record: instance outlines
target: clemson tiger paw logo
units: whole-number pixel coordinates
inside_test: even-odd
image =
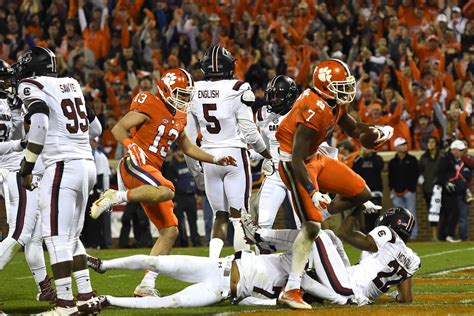
[[[330,81],[332,76],[331,72],[333,72],[328,67],[318,68],[318,79],[323,82]]]
[[[175,84],[177,78],[176,74],[172,73],[167,73],[162,79],[162,80],[167,86],[171,86],[171,85]]]

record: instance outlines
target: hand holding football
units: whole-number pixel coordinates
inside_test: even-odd
[[[372,129],[370,128],[359,136],[359,139],[363,147],[370,149],[374,149],[377,144],[376,143],[376,142],[379,137],[379,133],[376,129]]]

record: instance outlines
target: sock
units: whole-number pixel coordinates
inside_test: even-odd
[[[93,292],[90,280],[90,276],[88,268],[84,270],[82,270],[73,272],[73,275],[76,281],[78,292],[80,294],[85,294]]]
[[[234,228],[234,234],[233,243],[234,249],[235,251],[246,250],[250,250],[250,245],[247,244],[245,240],[245,235],[242,226],[240,222],[240,218],[230,218],[230,220]]]
[[[156,280],[158,273],[153,271],[147,271],[143,279],[142,280],[140,285],[144,286],[153,287],[154,289]]]
[[[304,227],[299,233],[293,245],[292,249],[293,257],[292,255],[291,271],[285,289],[287,291],[294,289],[299,289],[301,286],[301,279],[306,263],[308,259],[314,238],[311,237]]]
[[[224,241],[218,238],[214,238],[210,240],[209,245],[209,257],[212,258],[219,258],[220,256],[221,251],[224,245]]]
[[[117,191],[116,194],[117,198],[119,201],[119,203],[128,202],[129,200],[128,195],[130,190],[126,190],[128,191]]]
[[[70,277],[65,277],[67,278],[63,278],[55,280],[56,290],[57,294],[57,298],[62,300],[71,301],[73,300],[72,283],[72,278]]]
[[[136,255],[132,256],[107,260],[102,261],[102,269],[107,270],[115,269],[138,270],[152,269],[150,260],[146,260],[151,256],[143,255]]]
[[[285,291],[288,291],[294,289],[299,289],[301,286],[302,274],[298,273],[290,273],[288,279],[287,283],[285,287]]]

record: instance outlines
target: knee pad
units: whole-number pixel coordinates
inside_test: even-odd
[[[71,241],[69,236],[64,235],[57,236],[45,237],[44,240],[47,247],[50,258],[51,265],[61,262],[72,261],[73,259],[73,253]]]

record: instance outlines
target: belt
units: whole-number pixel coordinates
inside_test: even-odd
[[[223,299],[227,299],[230,295],[230,291],[231,277],[232,260],[226,260],[223,262],[222,271],[222,281],[220,287],[221,285],[221,295]]]

